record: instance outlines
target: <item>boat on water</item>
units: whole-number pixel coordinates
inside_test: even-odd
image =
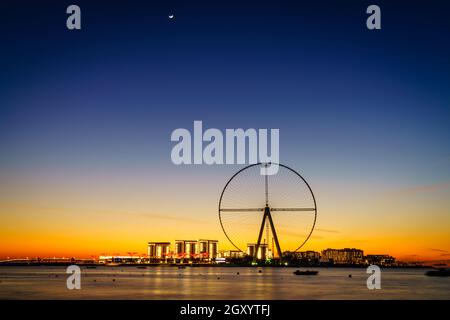
[[[441,269],[427,271],[425,274],[425,275],[430,276],[442,277],[446,277],[450,276],[450,269],[440,268]]]
[[[299,270],[297,270],[293,272],[296,275],[317,275],[318,273],[318,271],[307,270],[303,271]]]
[[[145,269],[148,267],[144,266],[137,266],[138,269]]]

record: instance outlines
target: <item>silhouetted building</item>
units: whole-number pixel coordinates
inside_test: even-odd
[[[245,255],[246,254],[238,250],[229,250],[227,251],[221,251],[219,254],[219,255],[221,258],[232,259],[243,258]]]
[[[137,255],[100,255],[98,261],[102,264],[123,263],[142,263],[145,259],[144,257]]]
[[[247,245],[247,249],[246,254],[252,257],[254,256],[256,248],[256,244],[254,243],[250,243],[248,244]]]
[[[258,247],[257,259],[260,260],[266,260],[268,257],[268,245],[266,244],[260,244],[259,249]]]
[[[319,252],[311,251],[306,251],[302,252],[295,252],[294,255],[296,259],[301,260],[305,260],[309,262],[318,262],[320,259],[321,255]]]
[[[170,242],[148,242],[148,258],[151,259],[166,259],[170,252]]]
[[[372,264],[382,266],[390,266],[395,265],[395,258],[391,256],[383,254],[384,255],[366,255],[365,258],[365,263],[368,264]]]
[[[322,261],[328,260],[330,263],[339,264],[362,264],[364,260],[363,250],[352,248],[345,248],[343,249],[327,249],[322,251]]]
[[[175,240],[175,251],[174,253],[176,258],[184,258],[188,259],[196,257],[197,253],[197,241],[195,240]]]
[[[261,260],[265,260],[269,258],[272,258],[272,255],[269,249],[267,244],[262,243],[259,247],[257,257],[257,259]],[[247,244],[247,249],[246,254],[249,256],[254,257],[257,245],[254,243],[251,243]]]
[[[203,259],[211,260],[216,258],[218,254],[218,240],[212,240],[200,239],[198,242],[198,253],[200,258]]]

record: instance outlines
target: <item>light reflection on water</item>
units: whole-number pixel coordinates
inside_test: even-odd
[[[381,290],[368,290],[366,286],[367,275],[365,269],[337,268],[309,268],[320,272],[317,276],[294,276],[292,268],[189,267],[182,269],[175,267],[164,266],[141,269],[133,267],[98,267],[92,270],[82,267],[81,290],[67,290],[66,285],[67,274],[64,267],[9,267],[1,266],[0,271],[0,299],[222,299],[372,299],[450,299],[450,278],[426,277],[424,269],[382,269]],[[352,278],[347,277],[351,274]]]

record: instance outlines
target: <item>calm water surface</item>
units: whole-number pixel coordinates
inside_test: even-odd
[[[180,269],[166,266],[139,269],[135,267],[98,267],[92,270],[82,267],[81,290],[68,290],[66,286],[67,275],[64,267],[9,267],[1,266],[0,271],[0,299],[286,299],[290,300],[295,299],[450,299],[450,278],[426,277],[424,269],[382,269],[381,290],[368,290],[366,286],[367,275],[363,269],[310,268],[319,271],[318,276],[297,276],[292,273],[295,269],[291,268],[248,268],[226,267],[200,267]],[[352,278],[347,277],[351,274]]]

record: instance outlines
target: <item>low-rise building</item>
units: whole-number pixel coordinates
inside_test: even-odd
[[[365,255],[365,263],[368,264],[372,264],[382,266],[392,266],[396,264],[396,260],[394,257],[384,254],[373,254],[369,255]]]
[[[174,251],[175,258],[180,259],[188,259],[195,258],[197,253],[197,240],[175,240],[175,253]]]
[[[145,261],[145,258],[141,256],[137,255],[133,256],[129,255],[100,255],[98,261],[98,262],[102,264],[123,263],[141,263]]]
[[[148,258],[150,262],[187,262],[191,261],[212,262],[218,256],[218,240],[202,239],[198,240],[175,240],[173,251],[171,249],[171,242],[148,242]]]
[[[258,249],[257,257],[255,257],[259,260],[264,260],[269,259],[273,257],[272,253],[269,249],[267,244],[261,243]],[[246,254],[249,256],[254,257],[256,249],[257,244],[253,243],[248,243],[247,246]]]
[[[364,257],[363,250],[353,248],[335,249],[330,249],[330,248],[322,251],[322,256],[323,260],[327,260],[331,263],[336,264],[362,264],[364,261]]]
[[[309,261],[310,262],[319,262],[321,256],[320,252],[317,252],[310,250],[309,251],[297,252],[294,253],[296,259]]]
[[[148,258],[151,259],[167,259],[170,253],[170,242],[148,242]]]
[[[219,256],[220,258],[233,259],[243,258],[245,255],[245,253],[241,251],[237,250],[228,250],[226,251],[221,251],[219,252]]]
[[[200,259],[211,261],[217,257],[218,253],[218,240],[212,240],[200,239],[198,242],[198,250],[199,250],[198,254]]]

